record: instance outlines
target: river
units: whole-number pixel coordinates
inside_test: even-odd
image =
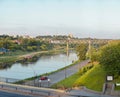
[[[73,60],[77,60],[77,56],[76,53],[72,52],[70,52],[68,57],[66,54],[62,53],[61,54],[45,55],[41,56],[36,62],[32,63],[24,64],[18,63],[14,63],[11,67],[6,69],[0,70],[0,77],[12,78],[19,79],[23,79],[38,75],[45,73],[47,73],[53,71],[54,71],[61,68],[71,64]]]

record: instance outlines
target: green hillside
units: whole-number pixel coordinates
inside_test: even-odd
[[[95,65],[94,67],[88,70],[81,75],[81,71],[80,71],[73,75],[61,81],[56,84],[55,84],[51,87],[55,88],[59,88],[64,87],[62,88],[75,87],[86,86],[88,88],[93,90],[100,91],[102,90],[103,84],[105,81],[105,74],[104,70],[99,66],[101,65]],[[81,70],[84,71],[86,67],[90,66],[88,64],[87,66],[82,68]]]
[[[92,67],[94,68],[91,68],[86,71],[86,67],[87,69],[89,65],[86,66],[81,69],[80,71],[73,75],[53,85],[52,88],[67,88],[76,87],[85,86],[89,89],[97,91],[102,91],[103,85],[105,83],[106,77],[106,73],[102,67],[100,66],[102,65],[96,64]],[[120,83],[120,77],[117,77],[119,78],[114,79],[113,83]],[[120,90],[120,87],[116,87],[115,90]]]
[[[105,81],[106,74],[104,70],[102,69],[100,65],[95,65],[92,69],[88,71],[82,76],[77,79],[74,84],[76,86],[82,86],[82,85],[87,87],[88,88],[93,90],[102,91],[102,88]]]

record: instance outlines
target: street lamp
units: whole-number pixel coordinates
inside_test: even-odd
[[[67,57],[67,61],[68,61],[69,53],[69,43],[71,36],[68,36],[67,39],[66,52]],[[67,76],[66,65],[66,61],[65,63],[65,70],[64,68],[65,75],[65,79]]]
[[[50,84],[50,79],[48,79],[48,88]]]
[[[34,78],[34,87],[35,85],[35,76],[37,76],[37,74],[36,74],[34,69],[31,67],[32,71],[33,69],[34,76],[33,74]]]
[[[39,80],[39,87],[41,87],[41,80]]]
[[[65,80],[67,77],[66,66],[65,64],[65,71],[64,69],[65,73]]]

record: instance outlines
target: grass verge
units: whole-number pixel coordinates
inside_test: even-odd
[[[77,73],[75,73],[75,74],[57,83],[51,86],[51,88],[57,88],[55,89],[60,88],[69,88],[73,87],[74,83],[76,80],[77,79],[78,79],[80,75]]]
[[[117,78],[113,80],[115,81],[113,81],[115,84],[118,83],[120,84],[120,76]],[[115,89],[116,90],[120,90],[120,86],[116,86]]]
[[[102,91],[103,85],[105,81],[106,73],[100,65],[96,64],[93,68],[88,71],[82,76],[75,81],[74,85],[77,86],[85,86],[90,89],[98,91]]]
[[[64,88],[75,87],[86,86],[87,88],[97,91],[102,91],[103,83],[105,82],[105,78],[106,74],[104,70],[102,69],[100,65],[96,64],[95,66],[94,64],[94,67],[85,72],[84,71],[84,75],[83,72],[81,76],[81,71],[80,71],[77,73],[59,82],[53,85],[52,88],[57,88],[66,87]],[[81,68],[84,70],[83,68],[87,68],[85,67]]]

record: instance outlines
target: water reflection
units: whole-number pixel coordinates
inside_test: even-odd
[[[38,56],[33,59],[35,60],[30,59],[32,60],[27,61],[22,63],[23,62],[20,62],[13,64],[8,67],[7,68],[7,69],[0,70],[0,76],[3,77],[7,77],[19,79],[22,79],[30,77],[41,74],[53,71],[68,65],[72,63],[72,61],[77,59],[77,57],[75,53],[74,52],[70,52],[69,56],[67,57],[66,53],[57,54],[51,55],[43,55],[38,57]]]

